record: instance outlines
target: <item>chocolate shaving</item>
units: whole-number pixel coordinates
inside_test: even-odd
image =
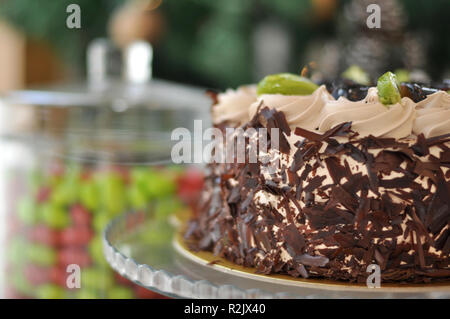
[[[329,261],[330,260],[326,257],[320,256],[312,256],[308,254],[301,254],[303,255],[298,255],[294,257],[295,261],[304,265],[310,266],[321,267],[325,267]]]
[[[301,255],[305,246],[305,241],[303,236],[298,230],[295,226],[294,224],[290,224],[286,226],[284,226],[282,231],[283,237],[285,241],[287,252],[292,256]]]
[[[268,133],[272,139],[271,133],[272,135],[271,129],[281,129],[278,135],[279,143],[279,148],[282,153],[289,154],[290,146],[288,141],[283,133],[289,136],[290,134],[290,129],[288,125],[284,114],[273,109],[269,109],[268,107],[263,107],[258,114],[258,119],[262,126],[266,127]]]
[[[411,147],[415,154],[419,156],[424,156],[429,154],[429,147],[427,142],[423,134],[419,134],[417,138],[417,142]]]

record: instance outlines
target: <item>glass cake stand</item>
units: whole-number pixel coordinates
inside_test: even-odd
[[[224,299],[243,298],[450,298],[450,284],[409,285],[387,285],[382,283],[380,288],[369,288],[365,285],[342,283],[320,280],[295,279],[288,276],[268,276],[255,274],[255,270],[238,266],[205,252],[194,253],[187,249],[180,233],[183,218],[158,218],[158,214],[151,210],[149,213],[133,212],[124,215],[112,221],[105,230],[103,238],[104,253],[110,266],[123,276],[152,291],[174,298],[220,298]]]

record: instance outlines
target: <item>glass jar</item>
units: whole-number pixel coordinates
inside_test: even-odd
[[[69,86],[46,90],[12,92],[1,99],[0,109],[2,154],[0,176],[2,198],[0,232],[2,238],[0,248],[2,297],[13,298],[145,298],[158,296],[114,273],[106,263],[102,251],[101,232],[111,219],[129,210],[144,210],[157,203],[156,216],[160,221],[155,229],[149,230],[150,240],[167,240],[164,229],[168,226],[167,215],[187,207],[197,196],[202,184],[201,172],[192,167],[177,167],[171,163],[171,131],[178,127],[192,128],[195,119],[207,120],[209,102],[202,90],[153,79],[148,85],[111,84],[104,88],[94,90],[85,86]]]

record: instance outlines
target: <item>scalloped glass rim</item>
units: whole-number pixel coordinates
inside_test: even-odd
[[[141,264],[131,257],[127,256],[112,244],[111,236],[118,234],[123,236],[129,229],[130,221],[133,225],[142,224],[149,214],[143,213],[130,212],[119,217],[110,222],[106,228],[103,235],[103,248],[105,257],[110,266],[121,275],[131,280],[137,284],[145,288],[170,297],[177,298],[240,299],[256,299],[275,298],[279,299],[292,298],[358,298],[358,294],[363,292],[362,290],[350,292],[351,294],[336,295],[339,289],[334,289],[334,293],[326,294],[323,291],[319,293],[309,293],[305,295],[301,295],[290,292],[271,292],[257,288],[249,289],[242,289],[230,284],[223,284],[217,285],[205,279],[194,279],[182,274],[175,274],[169,271],[162,269],[158,269],[147,264]],[[450,293],[446,286],[444,290],[440,289],[433,291],[426,289],[422,292],[418,291],[412,291],[406,295],[397,295],[397,293],[405,293],[405,289],[388,291],[372,290],[371,298],[450,298]],[[176,246],[176,240],[167,245],[173,245],[175,253],[183,255]],[[237,275],[227,273],[226,276],[238,277]],[[196,262],[200,266],[204,262]],[[277,282],[273,282],[273,286],[277,286]],[[214,269],[215,271],[219,272],[222,270]]]
[[[258,289],[242,290],[232,285],[223,285],[217,286],[206,280],[194,280],[182,275],[176,275],[162,269],[155,269],[149,265],[137,263],[133,258],[126,256],[111,244],[110,237],[111,232],[128,218],[136,213],[130,212],[115,219],[108,224],[103,234],[103,250],[105,258],[112,268],[121,275],[129,279],[135,283],[143,287],[169,297],[178,298],[222,299],[237,299],[256,298],[260,299],[275,298],[295,298],[295,295],[284,293],[272,294]]]

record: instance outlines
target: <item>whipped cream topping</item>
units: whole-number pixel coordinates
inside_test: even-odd
[[[291,128],[300,127],[310,130],[315,130],[318,126],[321,112],[326,103],[335,99],[329,93],[324,85],[321,85],[313,94],[304,96],[298,95],[264,94],[259,97],[257,101],[250,106],[249,111],[249,117],[252,118],[255,114],[260,104],[262,103],[266,106],[281,111],[285,114],[287,121]]]
[[[423,101],[416,103],[409,98],[405,97],[397,104],[385,106],[379,101],[377,87],[371,87],[365,99],[358,101],[350,101],[342,96],[336,101],[323,84],[312,95],[296,95],[264,94],[258,97],[256,93],[256,86],[243,86],[234,91],[230,89],[218,95],[218,103],[212,108],[212,116],[214,124],[226,122],[233,126],[239,126],[250,120],[256,113],[260,104],[283,112],[292,130],[298,127],[313,131],[324,132],[341,123],[351,121],[353,130],[359,133],[361,137],[371,135],[378,137],[402,138],[423,133],[426,138],[450,133],[450,94],[444,91],[439,91],[427,96]]]
[[[212,107],[212,119],[214,124],[218,124],[222,122],[227,122],[234,126],[238,126],[246,122],[250,119],[248,113],[249,106],[257,100],[256,85],[250,85],[248,86],[242,86],[235,90],[229,89],[222,93],[218,94],[218,103]]]
[[[439,91],[430,95],[426,99],[416,104],[416,119],[413,126],[413,133],[417,135],[423,133],[427,137],[437,136],[446,134],[450,134],[450,94],[443,91]]]
[[[396,104],[387,106],[382,104],[379,100],[377,88],[374,87],[369,89],[368,93],[365,99],[354,102],[342,97],[335,101],[328,102],[324,107],[320,116],[319,131],[324,132],[341,123],[352,121],[352,129],[360,134],[361,137],[371,135],[378,137],[402,138],[411,135],[413,124],[415,117],[415,103],[410,99],[406,97]]]

